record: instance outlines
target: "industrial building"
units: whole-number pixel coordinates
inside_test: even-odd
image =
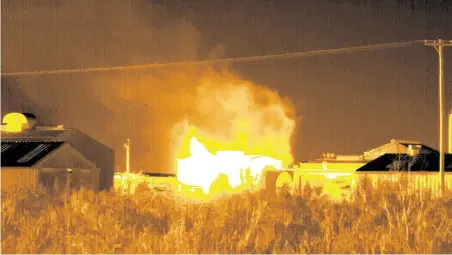
[[[313,186],[322,186],[326,193],[334,195],[348,194],[364,178],[370,179],[375,184],[379,181],[392,181],[397,182],[405,173],[409,172],[411,180],[415,189],[424,189],[429,188],[435,192],[439,192],[440,182],[440,178],[438,174],[439,168],[439,152],[436,150],[417,141],[399,140],[392,139],[390,142],[367,151],[360,155],[338,155],[331,153],[325,153],[323,158],[304,162],[294,168],[294,185],[300,187],[304,184],[308,183]],[[452,190],[452,154],[445,154],[445,186]]]
[[[391,159],[392,155],[399,160],[404,160],[405,163],[408,163],[407,158],[411,158],[418,163],[411,162],[409,168],[410,169],[421,171],[438,171],[438,162],[434,163],[429,163],[426,161],[433,162],[435,157],[438,158],[439,152],[436,150],[417,141],[401,140],[392,139],[389,143],[384,144],[373,149],[364,152],[360,155],[337,155],[333,153],[324,153],[322,158],[310,161],[306,161],[295,167],[297,169],[309,171],[312,170],[321,170],[341,172],[348,172],[360,169],[363,171],[371,166],[376,167],[376,162],[380,162],[384,159]],[[386,165],[379,170],[402,170],[400,165],[397,169]],[[446,154],[446,159],[450,159],[450,154]],[[425,165],[420,165],[420,162],[425,162]],[[450,165],[446,162],[446,168]]]
[[[394,148],[391,150],[386,149],[383,147],[379,147],[377,151],[372,151],[374,154],[369,162],[368,162],[356,170],[359,171],[408,171],[412,172],[417,171],[425,171],[434,172],[439,170],[439,152],[429,147],[419,143],[406,144],[402,143],[396,144],[395,141],[390,144]],[[445,154],[445,171],[448,172],[452,171],[452,154]]]
[[[1,177],[2,191],[18,188],[35,188],[39,186],[45,187],[51,190],[57,190],[69,180],[73,188],[85,187],[100,190],[109,189],[113,186],[114,164],[114,151],[85,134],[75,129],[69,129],[62,126],[47,126],[37,125],[36,117],[32,114],[10,113],[3,118],[1,133]]]

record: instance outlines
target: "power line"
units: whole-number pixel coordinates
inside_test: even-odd
[[[93,67],[74,69],[45,70],[35,71],[26,71],[2,73],[1,76],[22,76],[33,75],[56,74],[76,73],[83,72],[93,72],[118,71],[140,69],[151,69],[169,67],[173,67],[191,65],[201,65],[221,63],[223,62],[227,63],[246,62],[264,60],[270,60],[302,57],[326,55],[376,50],[380,49],[397,48],[410,46],[423,43],[422,39],[415,41],[400,42],[377,44],[373,44],[332,49],[315,50],[300,52],[265,55],[263,55],[244,57],[226,58],[194,61],[187,61],[163,63],[159,63],[136,65],[132,65],[108,67]]]

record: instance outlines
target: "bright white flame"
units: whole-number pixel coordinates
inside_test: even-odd
[[[190,141],[190,149],[191,157],[177,160],[178,180],[185,185],[199,186],[203,188],[204,193],[208,194],[212,183],[220,174],[224,174],[228,176],[228,181],[233,189],[242,184],[242,170],[250,168],[250,173],[258,182],[262,170],[267,166],[271,166],[277,169],[282,169],[282,161],[266,156],[250,155],[246,155],[241,151],[219,151],[215,154],[210,153],[194,136]]]
[[[335,174],[326,174],[326,177],[329,179],[336,179],[337,177],[337,175]]]

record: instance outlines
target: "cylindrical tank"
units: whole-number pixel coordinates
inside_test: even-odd
[[[294,172],[290,170],[266,170],[262,173],[261,182],[262,188],[268,191],[274,191],[279,188],[284,184],[288,184],[290,189],[291,188],[293,187],[293,176]]]
[[[25,130],[31,129],[35,127],[37,121],[35,115],[30,113],[21,113],[13,112],[5,115],[2,121],[4,125],[2,129],[7,132],[21,132]]]

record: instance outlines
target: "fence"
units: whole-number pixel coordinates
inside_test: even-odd
[[[430,190],[433,195],[440,195],[440,177],[438,172],[409,172],[383,171],[361,172],[344,172],[336,173],[323,171],[307,172],[297,171],[294,178],[294,188],[301,191],[306,184],[312,187],[321,187],[324,193],[334,199],[340,199],[350,196],[352,192],[367,180],[369,182],[375,187],[380,182],[389,182],[403,184],[402,187],[406,187],[409,192],[416,192]],[[452,191],[452,173],[445,173],[445,188]]]
[[[378,182],[387,181],[397,183],[401,183],[406,184],[407,189],[412,192],[430,190],[432,194],[439,195],[441,187],[440,176],[438,172],[399,172],[395,171],[387,172],[380,171],[382,172],[360,172],[356,174],[358,181],[358,183],[363,181],[364,179],[368,179],[374,187]],[[447,190],[452,190],[452,173],[445,173],[445,186]]]

